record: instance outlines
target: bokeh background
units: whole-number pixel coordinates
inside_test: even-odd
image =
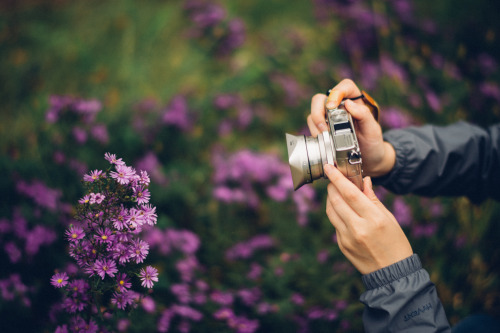
[[[360,295],[363,291],[359,273],[344,259],[336,244],[333,229],[324,213],[326,181],[292,191],[284,138],[284,133],[308,133],[305,123],[312,95],[335,85],[340,79],[350,77],[377,99],[382,108],[381,124],[387,129],[427,123],[446,124],[463,119],[484,126],[497,121],[500,110],[499,66],[500,2],[485,0],[465,1],[269,0],[241,1],[219,0],[121,1],[13,0],[0,2],[0,173],[0,332],[51,332],[63,318],[60,309],[61,294],[49,284],[54,272],[74,267],[63,234],[72,220],[77,201],[83,194],[82,175],[92,170],[108,168],[103,153],[110,152],[152,175],[151,202],[158,207],[159,224],[145,236],[152,247],[146,263],[157,267],[161,275],[146,304],[139,306],[119,328],[127,332],[253,332],[256,326],[258,332],[362,332]],[[451,324],[476,311],[498,314],[500,292],[498,242],[500,213],[495,202],[487,201],[475,206],[464,198],[427,198],[395,195],[377,187],[376,192],[397,217],[436,285]],[[166,319],[166,310],[181,305],[195,310],[203,316],[183,315]],[[249,324],[236,327],[220,316],[220,309],[230,309]]]

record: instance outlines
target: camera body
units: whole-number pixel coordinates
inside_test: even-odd
[[[310,183],[322,177],[327,178],[324,172],[323,165],[327,163],[335,166],[352,182],[359,188],[363,190],[362,160],[353,120],[349,113],[345,108],[343,101],[336,109],[326,109],[326,119],[329,129],[321,133],[316,137],[296,136],[286,133],[286,137],[289,160],[294,188],[296,190],[305,184]]]

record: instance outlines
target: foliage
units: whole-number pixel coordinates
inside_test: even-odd
[[[102,164],[103,153],[111,151],[150,175],[152,204],[157,207],[158,224],[146,237],[151,249],[145,263],[158,269],[159,281],[130,317],[120,321],[116,330],[130,332],[158,331],[205,332],[350,332],[361,331],[359,295],[364,291],[359,275],[345,259],[335,243],[334,231],[324,214],[325,181],[292,192],[283,132],[305,132],[311,95],[331,87],[342,78],[350,77],[376,98],[382,107],[381,124],[386,129],[426,123],[445,124],[463,119],[485,126],[498,119],[500,97],[497,38],[500,32],[497,3],[481,0],[459,6],[453,1],[365,0],[256,1],[246,2],[219,0],[79,1],[24,0],[0,3],[1,150],[0,263],[0,311],[2,332],[54,331],[61,294],[50,285],[51,276],[70,265],[64,233],[74,220],[77,201],[84,195],[80,177]],[[498,313],[499,252],[496,240],[500,213],[492,201],[475,206],[463,198],[398,197],[378,188],[377,193],[400,221],[435,282],[451,323],[477,311]]]

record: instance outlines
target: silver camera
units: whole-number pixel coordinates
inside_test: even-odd
[[[363,190],[362,162],[361,155],[352,117],[346,110],[343,101],[336,109],[326,109],[326,120],[330,130],[321,133],[316,137],[297,136],[286,133],[286,137],[288,153],[294,188],[296,190],[305,184],[310,183],[322,177],[327,178],[323,169],[323,165],[327,163],[335,166],[351,181],[359,188]]]

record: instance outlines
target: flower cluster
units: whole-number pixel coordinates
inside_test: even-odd
[[[112,154],[106,153],[105,158],[111,165],[107,172],[95,170],[84,176],[83,181],[89,193],[80,198],[77,210],[76,223],[70,225],[64,234],[69,243],[69,252],[87,278],[70,278],[66,272],[57,272],[51,279],[52,285],[65,291],[62,307],[69,313],[78,315],[72,319],[71,327],[85,322],[80,316],[82,311],[90,307],[91,313],[99,314],[96,322],[102,321],[103,315],[110,314],[118,310],[125,310],[135,307],[143,298],[141,294],[132,289],[134,280],[140,280],[142,287],[151,288],[158,279],[158,272],[156,268],[149,266],[137,269],[137,264],[142,264],[149,252],[149,244],[138,237],[145,226],[155,226],[157,219],[156,208],[149,204],[150,194],[148,188],[150,181],[147,171],[138,172]],[[89,317],[86,323],[93,323]]]

